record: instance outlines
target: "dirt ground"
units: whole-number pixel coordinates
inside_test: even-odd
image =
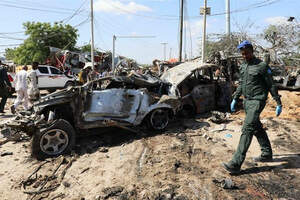
[[[239,141],[244,114],[242,110],[229,116],[227,121],[220,124],[211,121],[209,115],[198,116],[193,119],[183,119],[174,121],[165,133],[133,133],[119,129],[95,130],[91,136],[77,138],[76,146],[72,155],[50,158],[44,161],[38,161],[30,157],[30,141],[26,138],[15,138],[19,141],[2,142],[7,138],[0,138],[0,200],[31,199],[65,199],[72,200],[83,199],[87,200],[108,199],[126,200],[137,199],[161,200],[166,199],[188,200],[205,199],[244,199],[254,200],[269,199],[294,200],[299,199],[300,193],[300,92],[281,91],[283,106],[283,114],[279,117],[275,117],[275,102],[270,98],[264,111],[261,116],[261,120],[270,138],[274,154],[274,161],[266,163],[254,163],[251,158],[260,155],[260,149],[256,139],[253,139],[240,175],[236,176],[229,175],[221,168],[221,163],[229,161]],[[0,116],[1,124],[12,116],[7,110],[7,114]]]

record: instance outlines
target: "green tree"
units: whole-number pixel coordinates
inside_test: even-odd
[[[79,48],[78,50],[82,52],[91,52],[91,45],[90,44],[86,44],[80,47]],[[94,48],[94,52],[99,55],[101,52],[98,48]]]
[[[82,52],[91,52],[91,45],[89,44],[87,44],[82,46],[81,45],[80,50]]]
[[[27,22],[23,24],[25,29],[25,33],[28,37],[24,42],[24,43],[17,48],[13,49],[6,49],[6,55],[13,57],[13,61],[18,64],[29,64],[33,61],[37,61],[41,63],[45,62],[46,59],[49,54],[49,47],[57,47],[55,48],[74,50],[78,35],[77,32],[78,30],[69,25],[55,22],[52,26],[50,23],[32,22]]]
[[[14,54],[14,53],[16,49],[17,48],[9,48],[5,49],[5,56],[7,60],[13,60],[15,55]]]

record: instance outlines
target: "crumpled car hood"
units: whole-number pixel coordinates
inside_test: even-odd
[[[199,62],[185,62],[170,69],[164,73],[161,77],[161,78],[163,81],[171,83],[173,85],[178,85],[182,82],[196,70],[205,68],[209,68],[217,65],[206,63],[205,63],[201,65]]]

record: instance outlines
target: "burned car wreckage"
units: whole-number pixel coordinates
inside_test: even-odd
[[[51,156],[54,156],[69,152],[74,146],[76,135],[84,133],[84,130],[105,127],[118,127],[122,128],[135,127],[146,127],[153,130],[162,131],[167,127],[171,118],[179,113],[191,113],[195,114],[211,110],[218,106],[228,107],[231,96],[230,82],[215,77],[213,71],[218,66],[210,64],[201,65],[192,62],[181,64],[169,70],[160,78],[150,75],[141,75],[133,72],[128,76],[113,76],[102,78],[89,82],[82,86],[76,86],[52,93],[42,98],[34,104],[34,112],[25,114],[19,114],[5,126],[12,129],[25,132],[27,135],[32,136],[32,155],[39,159]]]

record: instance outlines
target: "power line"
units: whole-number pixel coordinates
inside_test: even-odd
[[[74,27],[78,27],[83,25],[87,23],[87,21],[88,23],[90,19],[90,15],[89,17],[78,24],[73,26]]]
[[[64,9],[64,11],[54,10],[44,9],[40,8],[36,8],[32,7],[24,6],[17,5],[4,3],[0,3],[0,7],[1,5],[4,6],[9,7],[22,9],[29,10],[34,11],[32,10],[36,11],[47,12],[59,14],[68,14],[72,13],[73,9],[72,11],[66,11],[69,9]]]
[[[131,15],[147,18],[159,20],[166,20],[177,21],[179,16],[173,15],[155,15],[157,16],[151,15],[144,15],[131,12],[112,3],[109,4],[109,5],[114,8],[120,10],[120,11]],[[235,10],[233,10],[229,13],[235,13],[249,11],[247,10],[263,7],[268,6],[278,2],[282,0],[264,0],[264,1],[252,4],[244,8],[240,8]],[[214,16],[225,15],[226,13],[227,12],[223,12],[219,13],[212,14],[209,16]],[[201,16],[190,16],[190,18],[198,18]]]
[[[16,38],[7,36],[0,36],[0,38],[7,39],[16,40],[20,40],[24,41],[25,39],[20,38]]]
[[[75,12],[70,16],[62,20],[62,21],[64,24],[71,20],[71,19],[77,15],[78,15],[82,12],[86,10],[84,9],[81,10],[82,7],[86,4],[87,0],[85,0]]]
[[[18,46],[23,44],[7,44],[5,45],[0,45],[0,47],[5,47],[8,46],[6,47],[11,46]]]
[[[25,31],[19,31],[15,32],[1,32],[0,35],[13,34],[25,33]]]
[[[22,0],[11,1],[9,0],[1,0],[1,2],[9,3],[10,4],[14,4],[18,5],[23,4],[26,6],[30,5],[28,6],[32,7],[33,5],[33,7],[44,8],[48,8],[58,10],[68,10],[72,12],[76,10],[75,9],[59,7],[55,6],[50,6],[48,3],[47,5],[39,3],[39,2],[26,1]],[[41,5],[39,6],[36,5]]]
[[[145,15],[134,13],[120,7],[115,5],[112,3],[110,4],[108,4],[112,7],[128,14],[142,17],[153,19],[168,20],[179,20],[174,17],[176,16],[168,16],[164,15],[158,16]]]
[[[98,37],[99,37],[103,44],[105,48],[109,49],[107,44],[105,42],[101,36],[101,33],[98,28],[99,24],[99,22],[95,17],[95,24],[96,22],[95,26],[96,30],[99,35]],[[104,33],[106,31],[106,30],[107,29],[103,29],[101,30],[105,30]],[[102,50],[104,49],[99,48]]]

